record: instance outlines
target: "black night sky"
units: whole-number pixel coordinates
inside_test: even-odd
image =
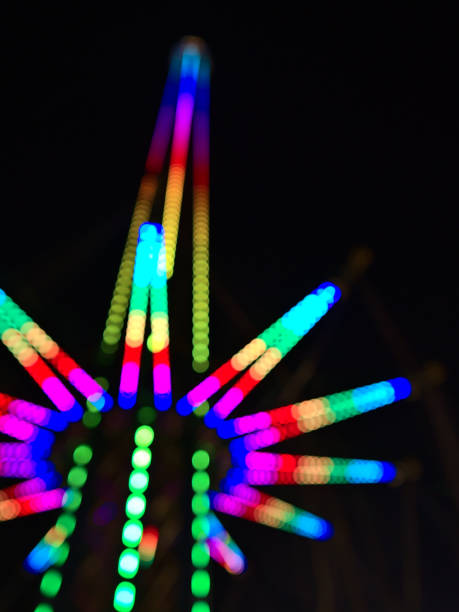
[[[407,7],[359,9],[331,6],[300,11],[214,8],[209,12],[178,8],[71,9],[34,8],[11,9],[1,26],[6,46],[4,86],[0,286],[81,364],[97,375],[96,355],[166,74],[170,50],[184,35],[193,34],[206,40],[213,59],[211,94],[211,366],[216,367],[322,281],[340,277],[355,249],[373,259],[346,299],[331,312],[252,395],[240,413],[268,408],[404,375],[416,382],[413,399],[283,445],[286,452],[387,459],[405,465],[406,480],[398,486],[275,488],[274,494],[333,521],[338,535],[328,543],[313,542],[229,517],[220,517],[248,557],[249,568],[243,577],[229,577],[217,566],[214,571],[213,608],[216,612],[239,611],[402,612],[452,611],[457,609],[459,487],[457,351],[459,332],[457,317],[457,235],[459,102],[457,26],[452,15]],[[49,527],[56,513],[1,524],[4,579],[0,588],[0,608],[7,610],[31,610],[38,600],[38,578],[24,573],[21,560]],[[181,394],[197,381],[186,352],[190,342],[190,198],[185,199],[176,274],[170,284],[172,344],[176,333],[177,388]],[[0,391],[39,403],[45,400],[5,348],[1,349]],[[89,592],[73,600],[70,586],[64,593],[66,610],[111,609],[109,600],[95,609]],[[114,567],[101,571],[98,580],[114,581]],[[156,609],[144,593],[138,610]],[[182,610],[170,600],[161,610]]]

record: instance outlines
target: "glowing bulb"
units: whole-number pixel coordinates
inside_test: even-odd
[[[132,547],[136,547],[139,543],[142,537],[143,530],[142,523],[136,520],[128,520],[125,524],[123,528],[122,535],[122,541],[125,546]]]
[[[118,568],[118,572],[122,577],[127,578],[131,578],[135,576],[139,568],[139,554],[137,550],[125,549],[121,554],[119,558]]]
[[[132,466],[135,468],[148,468],[151,462],[151,453],[150,449],[146,448],[137,448],[133,451],[132,458]]]
[[[135,600],[136,590],[134,585],[129,582],[125,581],[118,584],[115,591],[113,605],[115,609],[119,612],[127,612],[133,609]]]
[[[127,498],[126,505],[126,514],[129,518],[133,519],[137,519],[142,517],[145,511],[146,505],[146,500],[144,496],[140,494],[132,494]]]
[[[137,446],[146,447],[150,446],[152,444],[154,437],[154,432],[152,428],[147,425],[143,425],[137,429],[135,433],[134,439]]]

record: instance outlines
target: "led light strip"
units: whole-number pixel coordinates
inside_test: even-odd
[[[300,402],[275,409],[220,422],[218,426],[218,435],[224,439],[243,435],[275,426],[301,423],[301,427],[306,431],[320,428],[338,421],[344,420],[408,397],[411,392],[411,385],[405,377],[388,380],[315,399]]]
[[[208,491],[210,482],[207,470],[210,462],[210,457],[207,451],[200,449],[193,453],[191,461],[194,469],[191,483],[194,494],[192,498],[192,511],[194,516],[191,527],[192,535],[194,541],[191,558],[193,567],[193,571],[191,579],[191,590],[193,601],[191,612],[209,612],[210,608],[207,600],[210,590],[210,575],[208,570],[209,556],[209,548],[207,542],[210,532],[210,528],[208,515],[210,506]]]
[[[207,539],[207,544],[209,548],[209,553],[212,559],[218,563],[227,571],[232,574],[238,575],[244,571],[245,567],[242,557],[238,554],[223,540],[214,536]]]
[[[4,434],[30,444],[36,448],[40,448],[49,451],[54,441],[54,435],[48,431],[41,428],[15,416],[10,414],[2,415],[0,413],[0,433]]]
[[[204,55],[201,61],[197,86],[195,114],[193,121],[193,257],[192,300],[192,366],[195,371],[200,373],[206,371],[209,365],[209,124],[210,62],[208,57]]]
[[[169,332],[168,304],[166,266],[166,258],[164,232],[162,226],[150,224],[155,228],[154,238],[156,245],[157,258],[152,273],[150,290],[151,336],[151,343],[153,362],[153,384],[154,404],[157,409],[163,411],[171,407],[172,399],[172,394],[169,347],[170,343]]]
[[[18,330],[11,326],[9,319],[5,319],[3,314],[0,310],[0,328],[1,340],[10,351],[29,374],[39,385],[43,391],[57,408],[65,415],[68,421],[76,421],[80,420],[83,414],[83,410],[80,405],[33,348],[29,344]]]
[[[6,461],[30,459],[42,458],[43,454],[42,449],[35,449],[32,444],[13,442],[0,442],[0,459]]]
[[[119,582],[115,590],[113,604],[115,610],[122,612],[132,610],[135,602],[136,592],[135,586],[130,580],[135,577],[139,569],[140,561],[140,554],[136,547],[141,543],[143,532],[143,526],[140,520],[144,515],[146,507],[146,500],[144,495],[149,483],[148,469],[151,463],[151,454],[150,447],[154,439],[154,431],[149,425],[142,425],[136,429],[134,439],[136,446],[132,454],[131,462],[133,469],[129,478],[129,488],[131,492],[127,499],[125,509],[127,518],[122,531],[122,542],[125,547],[119,556],[118,567],[118,574],[126,580]]]
[[[198,44],[192,40],[184,43],[182,49],[181,68],[171,152],[170,162],[166,190],[163,217],[163,224],[165,232],[167,268],[167,279],[172,276],[174,269],[176,247],[182,200],[185,174],[188,152],[192,119],[194,106],[195,93],[201,55]]]
[[[396,475],[396,467],[391,463],[373,460],[352,459],[284,454],[261,452],[249,452],[242,459],[243,466],[230,469],[226,476],[226,481],[235,483],[242,482],[252,485],[290,485],[297,484],[301,485],[324,484],[364,484],[388,482],[394,479]]]
[[[340,298],[341,293],[338,287],[331,283],[323,283],[315,291],[308,295],[254,339],[246,345],[231,358],[177,402],[176,407],[178,413],[182,415],[189,414],[216,393],[233,378],[265,354],[269,349],[273,349],[262,362],[256,362],[259,364],[252,371],[249,379],[255,384],[268,373],[267,368],[271,368],[283,357],[313,326]],[[208,416],[209,426],[214,427],[221,419],[216,417],[215,411]],[[226,401],[232,397],[236,399],[241,397],[241,392],[238,388]],[[311,317],[318,316],[316,320]]]
[[[112,399],[97,382],[93,379],[66,353],[62,350],[56,342],[50,337],[8,296],[3,291],[4,299],[0,307],[2,313],[23,336],[32,347],[45,359],[89,401],[101,411],[109,410],[113,404]]]
[[[132,408],[136,402],[139,378],[141,355],[144,342],[147,311],[150,286],[158,265],[159,245],[157,239],[159,225],[145,223],[140,226],[135,262],[125,342],[124,352],[119,389],[118,402],[121,408],[126,409]]]
[[[245,485],[240,484],[230,488],[232,493],[210,492],[211,507],[215,510],[262,524],[275,528],[291,532],[314,539],[328,539],[332,534],[332,526],[328,521],[302,510],[275,497],[271,497]]]
[[[0,393],[0,415],[8,413],[20,419],[41,427],[45,427],[54,431],[62,431],[68,426],[68,422],[62,414],[39,405],[28,402],[24,400],[13,397],[6,394]]]
[[[0,476],[10,478],[20,478],[29,479],[46,473],[52,471],[52,465],[50,462],[42,460],[36,460],[29,458],[18,458],[5,456],[0,458]]]
[[[324,283],[283,316],[276,326],[272,338],[267,341],[268,348],[239,380],[214,405],[204,418],[206,424],[210,427],[216,427],[220,421],[228,416],[243,400],[253,389],[312,328],[328,311],[338,300],[340,296],[340,291],[337,286],[330,283]]]
[[[232,441],[230,445],[230,451],[235,456],[270,446],[284,440],[364,413],[405,398],[411,394],[411,386],[408,380],[404,378],[397,378],[366,386],[289,406],[274,410],[273,420],[275,424],[270,426],[267,421],[271,419],[271,413],[257,413],[251,422],[247,417],[240,417],[247,420],[238,423],[236,428],[240,431],[265,424],[265,428]]]
[[[228,532],[225,529],[213,512],[209,512],[207,517],[209,522],[209,537],[207,540],[210,556],[227,570],[230,574],[240,574],[245,570],[246,564],[246,560],[244,555]]]
[[[22,497],[49,490],[60,484],[61,476],[56,472],[50,472],[38,477],[34,477],[25,481],[0,490],[0,501],[13,498]]]
[[[9,520],[58,508],[62,506],[65,493],[64,489],[55,489],[21,497],[8,499],[0,502],[0,522]],[[4,475],[0,470],[0,475]]]
[[[103,334],[101,350],[105,355],[113,355],[118,349],[129,303],[139,228],[144,223],[149,221],[153,202],[157,190],[158,176],[162,170],[172,130],[181,58],[181,53],[177,52],[172,55],[170,67],[145,166],[145,173],[141,181],[125,246]]]

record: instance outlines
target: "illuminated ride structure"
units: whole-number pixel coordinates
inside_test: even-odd
[[[155,610],[176,609],[207,612],[212,608],[210,558],[235,575],[246,568],[246,557],[217,517],[220,512],[317,540],[329,539],[334,531],[330,522],[256,488],[271,485],[310,485],[390,482],[396,477],[397,467],[385,461],[300,455],[266,451],[272,445],[407,398],[412,388],[406,378],[396,378],[276,408],[250,414],[235,417],[232,413],[294,346],[339,302],[342,292],[338,282],[323,282],[209,375],[209,331],[209,104],[210,60],[205,46],[199,39],[186,38],[175,48],[100,346],[98,372],[104,375],[93,378],[4,292],[0,290],[0,330],[2,342],[49,398],[48,407],[0,393],[0,432],[13,440],[0,442],[0,475],[6,483],[0,492],[0,520],[4,522],[50,510],[58,512],[55,523],[31,549],[23,564],[28,572],[38,575],[36,612],[50,612],[72,604],[76,609]],[[199,384],[177,398],[170,348],[168,290],[173,275],[187,164],[192,167],[192,369],[201,376]],[[187,589],[178,596],[179,604],[170,604],[170,592],[177,579],[177,571],[187,574]],[[113,498],[124,500],[122,526],[114,520]],[[71,444],[70,466],[59,455],[59,439]],[[178,538],[189,553],[186,559],[172,559]],[[90,508],[84,502],[86,488],[97,492],[97,504]],[[96,588],[94,609],[84,593]],[[161,224],[151,221],[161,209],[160,201],[164,201]],[[73,582],[84,586],[82,594],[72,592]],[[83,532],[88,551],[78,543]],[[167,159],[169,164],[165,184],[162,179]],[[103,581],[93,579],[103,567]],[[189,534],[183,537],[183,525],[189,525]],[[147,347],[153,357],[147,366]],[[147,390],[144,381],[153,380]]]

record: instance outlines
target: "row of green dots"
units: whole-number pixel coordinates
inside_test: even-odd
[[[129,487],[130,493],[126,501],[125,512],[128,520],[124,524],[121,537],[124,548],[119,557],[118,566],[118,573],[122,578],[131,579],[135,577],[139,569],[140,563],[139,551],[135,548],[140,544],[143,533],[143,526],[140,520],[144,515],[146,508],[146,499],[144,495],[149,483],[148,469],[151,463],[151,452],[150,447],[154,439],[154,431],[152,427],[144,424],[137,428],[134,437],[136,446],[132,454],[131,460],[132,470],[129,477]],[[119,582],[115,590],[113,603],[114,609],[120,612],[126,612],[131,611],[135,603],[136,591],[135,586],[127,580]]]
[[[191,553],[191,558],[193,569],[191,580],[191,591],[194,601],[190,612],[210,612],[209,603],[203,600],[208,597],[210,589],[210,576],[207,568],[210,560],[209,551],[206,541],[209,535],[209,525],[208,516],[210,505],[208,493],[210,481],[207,471],[210,461],[209,453],[202,448],[193,453],[191,461],[194,469],[192,480],[193,497],[191,502],[192,510],[194,516],[191,527],[192,535],[194,542]]]

